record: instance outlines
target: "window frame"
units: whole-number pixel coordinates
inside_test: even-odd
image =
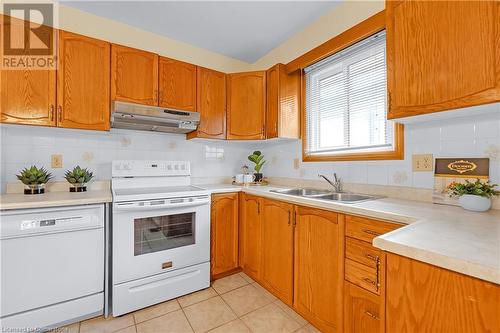
[[[393,148],[392,150],[336,153],[337,154],[310,154],[306,153],[307,140],[306,133],[306,89],[305,74],[303,68],[307,66],[301,66],[301,127],[302,149],[302,161],[307,162],[336,161],[358,161],[381,160],[404,160],[404,125],[399,123],[394,123],[394,129]],[[341,34],[333,38],[329,42],[334,48],[334,52],[323,50],[321,51],[326,51],[322,57],[314,61],[314,63],[334,54],[368,37],[385,29],[385,21],[380,20],[378,16],[373,16]],[[387,107],[389,110],[391,101],[388,95]]]

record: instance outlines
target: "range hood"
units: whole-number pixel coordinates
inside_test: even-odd
[[[111,125],[112,128],[130,129],[138,130],[173,133],[188,133],[194,131],[199,123],[200,117],[199,112],[192,112],[138,104],[116,101],[112,102]]]

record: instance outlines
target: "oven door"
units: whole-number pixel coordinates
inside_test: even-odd
[[[208,196],[198,196],[198,197],[163,199],[114,203],[113,208],[113,283],[117,284],[210,261],[210,209]]]

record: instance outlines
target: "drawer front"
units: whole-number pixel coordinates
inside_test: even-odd
[[[384,303],[381,296],[378,296],[347,281],[344,284],[344,291],[345,295],[344,300],[344,333],[358,333],[362,332],[377,333],[382,333],[385,331],[384,326]]]
[[[350,259],[345,259],[345,279],[350,282],[374,293],[379,294],[379,283],[378,278],[377,269],[359,263]]]
[[[376,269],[381,256],[381,251],[375,248],[368,243],[351,237],[346,237],[345,240],[346,249],[345,250],[345,256],[350,259]]]
[[[346,236],[372,243],[373,238],[399,228],[401,225],[392,223],[379,221],[356,216],[352,216],[346,215]]]

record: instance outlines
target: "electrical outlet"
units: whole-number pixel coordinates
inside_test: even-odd
[[[293,167],[296,171],[297,170],[300,168],[300,162],[298,158],[295,158],[293,161]]]
[[[62,155],[58,154],[53,154],[55,155],[51,155],[51,167],[54,168],[62,168]]]
[[[434,171],[433,170],[433,155],[431,154],[415,154],[417,155],[412,155],[412,168],[414,172]]]

